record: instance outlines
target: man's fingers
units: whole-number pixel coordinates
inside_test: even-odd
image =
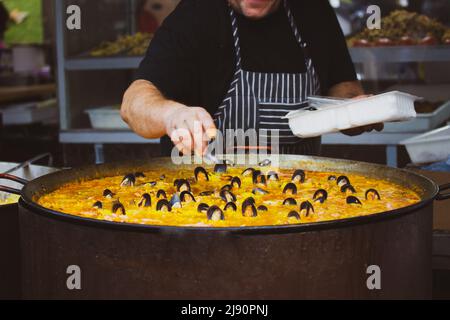
[[[193,140],[189,128],[183,124],[182,124],[172,131],[171,138],[172,141],[181,152],[186,155],[191,153],[191,152],[193,148]]]
[[[202,122],[203,128],[208,138],[211,139],[215,138],[217,134],[217,129],[213,120],[209,113],[205,110],[204,109],[200,111],[197,114],[198,119]]]
[[[186,126],[188,127],[190,131],[193,138],[193,145],[195,153],[200,156],[203,154],[203,141],[204,139],[203,134],[204,136],[203,128],[202,124],[200,120],[195,119],[193,120],[189,120],[185,121]]]

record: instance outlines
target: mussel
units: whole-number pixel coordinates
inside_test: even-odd
[[[340,187],[341,187],[347,184],[350,184],[350,181],[348,177],[343,175],[341,176],[339,176],[336,180],[337,185]]]
[[[209,205],[205,203],[200,203],[197,208],[197,211],[202,213],[206,213],[209,207]]]
[[[352,185],[350,184],[344,184],[346,185],[342,185],[340,191],[341,189],[341,192],[345,193],[349,192],[354,193],[356,193],[356,191]]]
[[[188,202],[186,203],[192,202],[196,202],[194,195],[190,192],[188,191],[184,191],[180,193],[180,198],[182,202]]]
[[[257,215],[257,211],[254,202],[253,198],[247,198],[242,204],[242,215],[246,217],[256,217]]]
[[[269,192],[261,188],[257,187],[256,187],[252,189],[252,193],[256,195],[264,195],[269,194]]]
[[[217,173],[226,173],[227,169],[227,164],[216,164],[214,167],[214,172]]]
[[[157,191],[156,197],[157,199],[164,198],[162,199],[167,199],[167,196],[165,191],[161,189]]]
[[[225,218],[223,211],[218,207],[219,206],[214,205],[210,207],[209,207],[207,211],[207,216],[208,220],[217,221],[224,220]]]
[[[293,205],[297,205],[297,201],[293,198],[287,198],[283,201],[283,205],[289,206]]]
[[[209,196],[214,194],[216,192],[209,190],[205,191],[203,191],[198,194],[201,196]]]
[[[125,175],[120,185],[121,186],[134,186],[136,181],[136,178],[134,174],[129,174]]]
[[[234,177],[232,178],[230,183],[233,188],[240,188],[242,183],[241,182],[240,178],[238,177]]]
[[[112,207],[112,211],[113,213],[117,213],[117,212],[123,215],[126,215],[126,211],[122,203],[121,203],[117,201],[117,202],[114,203]]]
[[[161,199],[157,202],[156,209],[158,211],[163,211],[170,212],[172,209],[171,205],[167,199]]]
[[[170,200],[170,204],[171,208],[180,208],[182,207],[181,203],[181,199],[179,194],[178,193],[174,193],[171,198]]]
[[[365,199],[368,200],[381,200],[381,198],[377,190],[373,189],[370,189],[366,191],[365,195]]]
[[[349,196],[348,198],[347,196],[346,203],[349,204],[355,204],[362,205],[361,201],[356,197],[354,196]]]
[[[266,166],[270,166],[271,164],[271,160],[269,159],[265,159],[263,160],[257,164],[262,167]]]
[[[151,198],[150,194],[146,193],[142,195],[141,199],[138,204],[139,207],[150,207],[151,205]]]
[[[110,190],[109,189],[105,189],[103,192],[103,197],[108,198],[109,198],[109,199],[114,197],[115,194]]]
[[[189,182],[185,179],[179,179],[176,185],[177,191],[181,192],[186,191],[191,191],[191,187]]]
[[[161,180],[165,180],[166,176],[163,174],[161,175],[160,175],[159,179]]]
[[[135,178],[144,178],[146,177],[144,173],[142,172],[135,172],[134,174]]]
[[[300,220],[300,216],[298,212],[294,210],[289,212],[287,217],[290,218],[295,218],[296,220]]]
[[[283,194],[289,194],[293,195],[297,194],[297,188],[295,184],[293,183],[290,183],[286,184],[286,185],[283,190]]]
[[[264,176],[260,170],[255,170],[252,175],[252,180],[254,184],[261,184],[265,185],[266,183],[266,179],[265,174]]]
[[[93,208],[100,209],[104,208],[103,207],[103,205],[101,201],[97,201],[93,204]]]
[[[194,174],[196,181],[207,181],[209,180],[209,176],[208,173],[205,168],[201,167],[196,167],[194,171]]]
[[[237,207],[235,203],[233,202],[229,202],[225,205],[224,210],[225,211],[226,211],[230,209],[234,211],[237,211]]]
[[[319,201],[320,203],[324,203],[325,200],[327,200],[328,194],[326,190],[322,189],[318,189],[314,194],[313,196],[313,200],[315,201]]]
[[[263,205],[261,205],[257,207],[257,211],[268,211],[268,210],[267,206]]]
[[[330,181],[336,181],[337,177],[336,179],[336,176],[332,175],[330,175],[327,180]]]
[[[278,173],[274,172],[275,171],[272,171],[268,172],[267,176],[267,180],[272,181],[278,181],[279,179]]]
[[[220,198],[226,202],[226,203],[230,202],[234,202],[236,201],[236,197],[231,191],[227,190],[221,190],[219,194]]]
[[[222,190],[231,191],[232,190],[232,186],[229,184],[225,185],[221,188],[221,192]]]
[[[157,182],[155,181],[152,181],[144,183],[144,187],[145,186],[153,187],[156,186]]]
[[[241,174],[242,176],[246,176],[253,175],[253,174],[255,170],[254,168],[248,168],[244,170]]]
[[[314,208],[312,204],[308,201],[305,201],[301,203],[300,208],[300,212],[305,211],[305,216],[308,217],[310,213],[310,212],[314,213]]]
[[[291,181],[295,183],[302,182],[300,183],[304,183],[305,179],[305,172],[303,170],[299,169],[295,170],[292,176]]]

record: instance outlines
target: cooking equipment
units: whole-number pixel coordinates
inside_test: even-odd
[[[62,171],[33,180],[23,188],[20,203],[20,216],[23,271],[23,292],[25,298],[122,298],[221,299],[354,298],[431,298],[431,246],[433,199],[450,199],[450,194],[444,194],[445,186],[440,190],[431,180],[411,172],[383,166],[352,161],[300,156],[280,156],[280,167],[327,171],[353,172],[390,180],[415,190],[422,198],[421,202],[405,208],[373,215],[341,220],[301,225],[232,228],[159,227],[144,225],[119,224],[67,215],[40,207],[33,199],[56,189],[63,184],[79,179],[86,179],[125,174],[131,170],[143,171],[155,168],[166,170],[178,170],[180,166],[173,166],[168,158],[155,159],[150,161],[100,165]],[[380,267],[381,290],[369,290],[367,284],[372,264]],[[69,290],[66,283],[75,265],[79,267],[82,290]],[[242,159],[236,159],[235,163],[242,163]]]
[[[18,206],[15,202],[14,204],[0,205],[0,260],[0,299],[20,298],[20,257],[18,211]],[[56,170],[48,167],[33,165],[31,163],[49,155],[45,154],[36,157],[24,163],[20,166],[13,163],[0,162],[0,172],[13,172],[17,177],[14,179],[18,182],[10,182],[1,180],[2,187],[0,187],[0,192],[8,190],[13,193],[22,188],[22,183],[27,182],[23,178],[30,180],[45,174],[47,174]],[[2,179],[2,174],[0,174],[0,179]]]

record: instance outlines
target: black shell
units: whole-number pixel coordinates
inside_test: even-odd
[[[254,168],[249,168],[245,169],[244,171],[242,171],[241,175],[244,176],[246,176],[253,175],[253,174],[255,170]]]
[[[232,186],[229,184],[225,185],[221,188],[221,192],[222,190],[231,191],[232,190]]]
[[[354,196],[348,196],[346,200],[347,204],[357,204],[362,205],[361,201],[356,197]]]
[[[263,205],[261,205],[257,207],[257,210],[260,211],[268,211],[268,210],[267,206]]]
[[[216,164],[214,167],[214,172],[217,173],[226,173],[227,169],[227,164]]]
[[[229,210],[227,209],[232,209],[233,211],[237,211],[237,207],[235,203],[233,202],[229,202],[225,205],[224,210],[225,211]]]
[[[167,195],[165,191],[161,189],[157,191],[156,197],[157,199],[162,198],[167,199]]]
[[[255,204],[256,203],[254,198],[253,197],[249,197],[245,199],[243,203],[244,205],[244,203],[248,203]]]
[[[305,211],[305,216],[308,217],[311,211],[314,213],[314,208],[312,204],[308,201],[305,201],[301,203],[300,207],[300,211],[301,213],[304,209]]]
[[[278,181],[279,179],[278,173],[273,171],[270,171],[267,175],[267,180],[272,181]]]
[[[163,173],[159,178],[160,180],[164,180],[166,177]]]
[[[286,206],[293,205],[297,205],[297,201],[293,198],[287,198],[283,201],[283,205],[288,205]]]
[[[331,175],[328,177],[328,181],[336,181],[337,178],[335,177],[337,176]]]
[[[346,184],[342,186],[340,190],[342,191],[340,192],[347,193],[345,192],[350,191],[352,193],[356,193],[356,191],[352,185],[350,184]]]
[[[340,176],[336,179],[336,181],[337,185],[341,187],[347,184],[350,184],[350,181],[348,177],[344,175]]]
[[[226,219],[223,212],[218,206],[214,205],[210,207],[209,208],[207,211],[207,216],[208,220],[217,221]]]
[[[197,208],[197,211],[202,213],[206,213],[209,207],[209,205],[205,203],[200,203]]]
[[[157,202],[156,209],[158,211],[166,211],[170,212],[172,209],[171,205],[167,199],[161,199]]]
[[[256,195],[258,194],[260,195],[264,195],[269,194],[269,192],[261,188],[255,187],[257,188],[253,188],[252,191],[252,193]]]
[[[283,194],[285,194],[289,192],[291,194],[297,194],[297,188],[295,184],[293,183],[290,183],[286,184],[286,185],[283,190]]]
[[[263,160],[257,164],[262,167],[266,166],[270,166],[271,164],[271,160],[267,159],[265,159]]]
[[[194,174],[196,181],[199,181],[199,177],[203,176],[202,177],[207,181],[209,180],[209,175],[205,168],[201,167],[196,167],[194,171]]]
[[[194,195],[190,192],[188,191],[184,191],[180,193],[180,198],[182,202],[196,202]]]
[[[295,170],[292,176],[291,181],[295,183],[298,182],[304,183],[306,175],[305,174],[304,170],[298,169],[296,170]]]
[[[208,191],[203,191],[198,194],[201,196],[209,196],[215,193],[213,192],[215,191],[206,190]]]
[[[232,187],[240,188],[241,186],[241,181],[239,177],[234,177],[232,178],[230,183]]]
[[[115,202],[112,207],[112,212],[115,213],[119,211],[122,215],[126,215],[126,211],[122,203],[118,202]]]
[[[246,217],[256,217],[257,215],[257,210],[254,204],[254,202],[252,202],[253,198],[247,198],[242,204],[242,215]]]
[[[298,212],[294,211],[293,211],[289,212],[289,213],[287,217],[290,218],[294,218],[298,220],[300,220],[300,216]]]
[[[228,203],[229,202],[234,202],[236,201],[236,197],[231,191],[227,190],[221,190],[219,194],[221,199]]]
[[[189,182],[185,179],[179,179],[177,182],[176,187],[178,192],[187,191],[191,191],[191,187]]]
[[[103,197],[110,198],[114,197],[115,194],[110,190],[109,189],[105,189],[103,192]]]
[[[365,199],[368,200],[369,200],[369,195],[373,195],[372,196],[373,201],[374,199],[381,200],[381,198],[377,190],[373,189],[370,189],[366,191],[365,195]]]
[[[101,201],[97,201],[93,204],[93,208],[102,209],[103,207],[103,205]]]
[[[142,172],[135,172],[134,175],[136,178],[144,178],[146,177],[144,173]]]
[[[313,196],[313,200],[318,201],[321,203],[324,203],[325,200],[327,200],[328,194],[326,190],[322,189],[318,189],[314,194]]]
[[[134,186],[136,181],[136,178],[134,174],[129,174],[125,175],[120,185],[121,186]]]
[[[254,184],[266,184],[266,178],[262,173],[260,170],[254,170],[252,176],[252,180]]]
[[[138,204],[139,207],[143,207],[142,206],[146,207],[150,207],[151,205],[151,198],[150,194],[146,193],[144,194],[143,194],[139,203]]]

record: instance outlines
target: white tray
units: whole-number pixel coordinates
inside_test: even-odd
[[[120,115],[120,108],[112,106],[103,107],[90,109],[84,111],[89,115],[91,126],[95,129],[129,129],[128,125],[123,121]]]
[[[10,106],[0,111],[2,114],[2,121],[4,126],[13,125],[20,125],[44,122],[52,121],[56,121],[58,116],[58,111],[56,99],[51,99],[46,101],[40,102],[34,102]]]
[[[446,120],[450,118],[450,101],[449,101],[431,113],[418,113],[416,118],[412,120],[399,123],[386,123],[384,128],[384,132],[426,132],[436,128],[446,122]]]
[[[313,108],[306,108],[291,112],[285,117],[289,119],[289,124],[291,129],[295,135],[304,138],[320,136],[324,134],[377,123],[409,120],[416,117],[416,113],[414,107],[414,102],[420,98],[412,95],[395,91],[356,100],[347,100],[334,104],[319,106]]]
[[[413,163],[418,164],[442,161],[447,159],[450,155],[450,125],[446,126],[412,138],[399,142],[405,146]]]

